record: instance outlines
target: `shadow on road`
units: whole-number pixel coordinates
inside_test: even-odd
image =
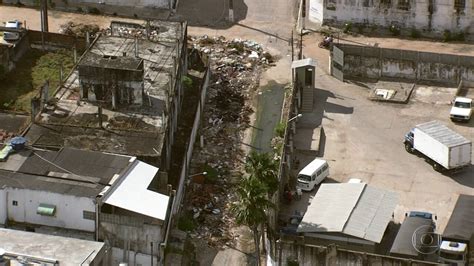
[[[194,0],[180,0],[176,16],[178,18],[185,18],[190,26],[199,26],[220,29],[224,29],[229,28],[247,17],[248,6],[245,4],[243,0],[231,0],[233,3],[233,22],[229,22],[229,5],[230,1],[226,0],[202,0],[198,1]]]
[[[472,188],[474,188],[474,178],[473,180],[474,172],[474,165],[471,164],[470,166],[462,170],[461,172],[457,173],[449,173],[443,174],[451,178],[455,181],[462,185]]]

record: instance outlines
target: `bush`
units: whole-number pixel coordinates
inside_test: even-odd
[[[192,87],[193,83],[192,79],[187,76],[183,76],[182,78],[182,82],[185,88],[187,89]]]
[[[359,34],[363,34],[364,33],[364,29],[366,27],[362,24],[357,24],[357,29]]]
[[[196,223],[190,213],[189,213],[180,217],[178,220],[177,226],[179,230],[185,231],[187,232],[192,231],[197,227]]]
[[[97,15],[101,14],[101,12],[98,8],[94,7],[90,7],[92,8],[89,8],[88,12],[89,14],[93,14]]]
[[[297,259],[292,258],[288,258],[287,261],[287,265],[290,266],[299,266],[299,261],[298,263]]]
[[[345,22],[343,32],[346,33],[350,32],[352,29],[352,23],[350,22],[346,23]]]
[[[418,29],[412,28],[410,34],[411,38],[415,38],[414,39],[421,37],[421,35],[420,31],[416,30]]]
[[[286,127],[286,123],[282,122],[279,122],[276,126],[274,130],[276,135],[277,136],[283,138],[285,133]]]
[[[84,12],[82,8],[83,7],[77,7],[76,10],[77,12],[82,13]]]
[[[205,183],[212,184],[216,183],[216,182],[218,179],[218,173],[216,169],[206,164],[204,167],[203,173],[204,172],[208,173],[205,176]]]
[[[400,35],[400,28],[398,26],[394,25],[390,26],[389,31],[393,34],[391,35],[396,36]]]
[[[448,42],[452,40],[452,38],[450,30],[445,30],[443,33],[443,40],[444,42]]]

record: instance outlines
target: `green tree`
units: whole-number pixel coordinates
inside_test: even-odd
[[[233,203],[231,206],[231,210],[235,215],[237,224],[247,226],[252,230],[253,234],[257,257],[257,266],[260,266],[260,253],[259,244],[260,237],[258,228],[261,224],[265,223],[267,219],[265,211],[269,208],[273,208],[273,203],[267,199],[267,188],[261,181],[253,176],[248,176],[250,177],[242,178],[237,188],[238,201]]]
[[[264,185],[269,199],[278,189],[279,184],[278,177],[278,161],[274,160],[274,159],[270,153],[259,153],[255,151],[251,151],[246,160],[245,167],[245,171],[250,175],[248,176],[254,177],[261,181]]]

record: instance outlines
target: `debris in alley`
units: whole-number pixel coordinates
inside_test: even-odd
[[[206,55],[210,63],[212,75],[208,90],[202,126],[200,133],[203,138],[203,146],[194,148],[193,165],[196,171],[206,171],[205,182],[201,184],[192,182],[188,191],[187,202],[188,210],[198,226],[190,235],[194,237],[207,240],[210,246],[221,248],[227,245],[233,245],[233,240],[237,237],[232,235],[231,230],[235,223],[229,210],[230,202],[236,201],[233,189],[244,171],[242,166],[245,159],[245,154],[241,148],[244,132],[250,125],[249,117],[253,111],[251,105],[252,97],[258,88],[260,75],[262,71],[273,63],[274,58],[259,44],[253,41],[240,39],[228,40],[223,37],[215,37],[203,36],[199,37],[189,36],[188,41],[190,46]]]

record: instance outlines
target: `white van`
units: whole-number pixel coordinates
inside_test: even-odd
[[[329,168],[328,164],[325,160],[319,159],[315,159],[306,166],[298,173],[297,180],[297,187],[304,191],[310,191],[314,189],[314,187],[321,183],[329,174]]]

